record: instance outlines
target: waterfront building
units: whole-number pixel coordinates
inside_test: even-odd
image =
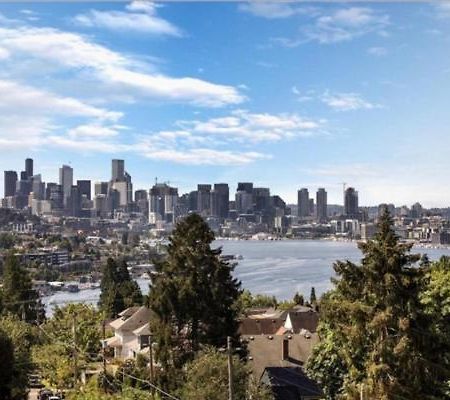
[[[316,217],[318,222],[325,222],[327,219],[327,193],[324,188],[320,188],[317,190],[316,197]]]
[[[270,189],[268,188],[260,187],[256,187],[254,188],[253,189],[253,197],[254,211],[259,213],[264,214],[268,213],[270,210],[271,202],[270,193]]]
[[[210,216],[211,214],[211,185],[209,184],[198,184],[197,187],[197,211],[200,215],[205,216]]]
[[[228,184],[224,183],[214,183],[214,189],[211,193],[211,213],[212,215],[221,219],[225,219],[228,218],[229,210],[229,188]]]
[[[345,190],[344,195],[344,213],[346,217],[355,218],[357,218],[359,213],[358,200],[358,192],[352,187],[350,187]]]
[[[307,188],[303,188],[299,190],[298,191],[298,214],[299,218],[303,218],[307,217],[311,215],[309,193]]]

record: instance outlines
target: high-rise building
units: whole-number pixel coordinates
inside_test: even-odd
[[[191,191],[188,196],[188,211],[193,212],[197,212],[198,202],[198,192],[196,191]]]
[[[353,187],[349,187],[345,190],[344,195],[344,210],[345,216],[352,218],[357,218],[359,215],[358,197],[358,193]]]
[[[148,200],[148,192],[145,190],[136,190],[135,193],[135,200],[136,202],[142,200]]]
[[[68,215],[76,217],[80,217],[81,205],[81,197],[80,192],[78,186],[74,185],[73,185],[70,190],[70,194],[67,200],[67,209]]]
[[[168,222],[175,222],[176,214],[176,208],[178,200],[178,189],[170,186],[165,183],[157,183],[150,189],[149,212],[150,223],[155,223],[162,220]]]
[[[113,159],[112,162],[112,175],[111,180],[114,181],[124,181],[125,177],[125,171],[124,160],[117,159]]]
[[[235,196],[235,204],[238,214],[249,214],[253,213],[253,182],[238,182],[237,189]]]
[[[209,184],[198,184],[197,189],[197,211],[200,215],[205,216],[210,216],[211,214],[211,185]]]
[[[32,176],[31,181],[31,190],[33,193],[33,198],[37,200],[43,200],[45,196],[45,183],[43,182],[40,174]]]
[[[126,181],[112,181],[111,186],[111,188],[119,193],[119,206],[122,207],[126,207],[128,203],[128,185]]]
[[[91,181],[89,180],[77,180],[77,185],[79,192],[80,196],[87,196],[85,197],[89,200],[91,200]]]
[[[307,217],[311,215],[310,210],[310,208],[309,193],[307,188],[303,188],[299,190],[298,191],[298,216],[301,218]]]
[[[4,171],[4,197],[7,197],[14,196],[16,192],[16,187],[18,178],[17,173],[16,171]]]
[[[148,218],[149,208],[148,196],[148,192],[145,190],[136,190],[134,195],[135,199],[136,206],[139,212],[140,212]]]
[[[96,182],[94,186],[94,192],[95,196],[100,195],[107,195],[108,193],[108,182]]]
[[[321,222],[325,222],[327,219],[327,193],[324,188],[319,188],[316,194],[316,215],[317,221]]]
[[[417,202],[418,203],[413,204],[411,208],[411,217],[414,218],[419,218],[422,216],[423,212],[423,208],[421,204]]]
[[[61,185],[63,193],[63,203],[66,207],[68,198],[70,197],[73,184],[73,170],[70,166],[66,165],[63,165],[59,170],[59,184]]]
[[[124,174],[124,179],[126,183],[127,197],[127,204],[131,203],[133,200],[133,187],[131,177],[131,175],[126,172]]]
[[[254,210],[255,212],[264,213],[269,211],[271,205],[270,198],[270,188],[256,187],[254,188],[253,189],[253,198]]]
[[[238,214],[252,214],[253,212],[253,193],[250,193],[246,191],[237,191],[235,195],[235,204]]]
[[[28,180],[29,179],[33,176],[33,159],[29,158],[28,157],[25,161],[25,172]]]
[[[251,182],[238,182],[237,189],[237,191],[243,191],[248,193],[252,193],[253,191],[253,183]]]
[[[211,215],[224,219],[228,218],[229,208],[229,188],[228,184],[224,183],[218,183],[214,185],[214,189],[211,193]]]

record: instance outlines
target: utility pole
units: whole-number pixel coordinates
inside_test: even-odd
[[[361,383],[360,386],[360,400],[364,400],[364,383]]]
[[[76,386],[78,374],[77,351],[77,341],[76,334],[77,330],[76,327],[77,323],[75,314],[73,314],[72,326],[73,342],[73,365],[74,383],[74,387]]]
[[[228,370],[229,390],[229,400],[233,400],[234,396],[233,395],[233,375],[232,354],[232,339],[229,335],[227,338],[227,345],[228,365]]]
[[[154,377],[153,360],[153,348],[152,343],[153,345],[152,336],[151,334],[149,337],[149,354],[150,372],[150,381],[153,385],[154,381]],[[151,388],[151,392],[153,393],[153,388]]]
[[[103,320],[102,325],[103,347],[102,345],[103,364],[103,373],[105,377],[106,375],[106,341],[105,343],[106,337],[106,322],[107,321]]]

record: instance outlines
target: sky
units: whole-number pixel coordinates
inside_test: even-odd
[[[329,203],[342,203],[342,182],[359,190],[360,205],[374,205],[384,202],[410,205],[418,200],[426,207],[450,207],[450,3],[351,2],[343,3],[184,2],[153,3],[142,1],[129,2],[67,3],[62,2],[0,3],[0,170],[24,170],[24,158],[33,157],[36,173],[41,173],[44,181],[57,181],[59,166],[69,163],[74,169],[74,179],[109,180],[112,158],[123,158],[135,189],[150,188],[157,178],[179,188],[180,194],[195,189],[197,183],[229,182],[232,192],[239,181],[252,181],[257,186],[269,187],[288,202],[295,202],[298,188],[308,187],[313,196],[318,187],[326,187]],[[0,182],[3,194],[3,173]]]

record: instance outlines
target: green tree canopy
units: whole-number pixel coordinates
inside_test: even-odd
[[[112,258],[108,258],[107,262],[102,270],[101,291],[99,302],[99,306],[108,318],[112,318],[122,311],[126,308],[136,305],[142,305],[143,299],[141,291],[136,281],[132,279],[127,268],[126,260],[122,260],[118,262]]]
[[[0,399],[10,400],[12,395],[13,379],[14,357],[14,347],[13,343],[11,339],[4,331],[0,329],[0,363],[1,367],[0,380]]]
[[[27,270],[19,262],[16,256],[8,254],[4,263],[2,297],[3,313],[10,313],[17,316],[25,321],[33,323],[39,322],[44,319],[45,312],[37,292],[33,289],[31,279]]]
[[[70,304],[60,308],[56,308],[52,317],[43,325],[39,329],[42,344],[33,348],[33,360],[40,370],[45,381],[50,385],[57,388],[66,387],[74,383],[73,355],[76,351],[79,368],[87,364],[98,356],[101,349],[102,327],[102,314],[90,306],[83,304]]]
[[[443,397],[450,398],[450,257],[443,256],[439,261],[430,264],[426,274],[425,285],[421,295],[421,301],[425,308],[425,313],[429,316],[431,323],[430,331],[429,333],[433,339],[434,348],[430,349],[436,356],[436,364],[440,367],[438,371],[440,378],[436,380],[435,385],[440,387]]]
[[[186,372],[186,380],[181,392],[180,397],[186,400],[196,400],[200,399],[217,400],[228,400],[228,370],[227,355],[214,348],[209,347],[199,353],[195,359],[187,365]],[[272,392],[267,388],[256,384],[251,377],[250,370],[238,357],[233,356],[233,384],[234,388],[233,397],[236,400],[273,400]]]
[[[31,347],[35,342],[35,327],[25,322],[20,320],[16,315],[3,316],[0,320],[0,399],[22,400],[27,398],[28,375],[32,370],[33,366],[31,360]],[[3,393],[6,397],[2,397],[2,392],[5,387],[8,393],[8,397]]]
[[[341,397],[347,399],[359,398],[361,387],[367,398],[386,399],[438,399],[441,394],[435,383],[439,375],[434,361],[432,337],[429,333],[429,319],[425,315],[419,299],[424,277],[424,269],[416,264],[420,256],[410,254],[411,245],[400,243],[392,229],[392,220],[386,211],[382,216],[374,240],[359,245],[363,255],[361,265],[338,261],[334,266],[337,276],[333,281],[336,288],[321,301],[321,320],[319,330],[324,341],[315,348],[308,364],[311,375],[320,381],[331,398]],[[321,376],[320,370],[329,372],[329,378]]]
[[[239,295],[240,283],[231,276],[234,266],[220,259],[221,249],[211,249],[211,243],[214,239],[214,234],[199,215],[193,214],[179,222],[169,240],[166,260],[156,264],[156,274],[153,280],[149,300],[151,309],[156,313],[152,325],[157,345],[157,357],[166,370],[171,366],[178,368],[192,358],[202,345],[224,346],[227,336],[237,337],[237,310],[233,306]]]

